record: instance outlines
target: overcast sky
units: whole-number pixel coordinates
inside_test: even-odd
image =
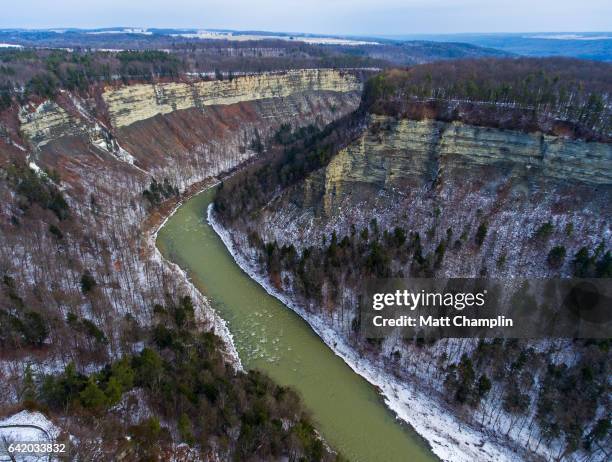
[[[0,18],[0,28],[46,28],[77,27],[90,28],[115,26],[217,28],[360,35],[377,34],[452,33],[469,32],[612,31],[612,0],[322,0],[68,0],[2,0],[3,6]]]

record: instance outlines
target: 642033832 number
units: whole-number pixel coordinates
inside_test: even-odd
[[[15,442],[6,446],[6,451],[11,454],[16,453],[30,453],[35,454],[54,453],[61,454],[67,452],[67,443],[50,443],[28,442]]]

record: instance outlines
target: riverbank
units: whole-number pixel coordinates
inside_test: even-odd
[[[303,318],[271,296],[239,267],[218,235],[206,220],[206,209],[215,197],[215,190],[209,189],[182,204],[161,229],[158,235],[157,245],[165,258],[177,264],[186,272],[197,289],[207,297],[213,307],[227,323],[244,368],[264,372],[276,383],[295,390],[304,404],[325,441],[349,460],[364,462],[434,462],[438,460],[421,438],[407,426],[401,425],[387,407],[374,387],[360,376],[326,346]]]
[[[202,322],[210,324],[214,333],[221,338],[225,346],[225,356],[228,362],[233,365],[236,370],[244,370],[243,366],[235,346],[234,340],[225,320],[218,314],[204,294],[197,289],[186,272],[180,266],[164,257],[156,244],[159,232],[163,227],[186,201],[210,188],[214,187],[219,182],[218,178],[212,177],[192,185],[178,197],[164,202],[150,215],[144,226],[144,239],[148,250],[152,252],[151,258],[157,261],[171,273],[182,279],[189,291],[189,296],[197,302],[196,306],[202,306],[202,311],[196,313],[196,319]]]
[[[434,454],[444,461],[453,462],[472,462],[476,460],[499,461],[503,462],[521,460],[519,456],[489,435],[478,429],[469,427],[445,409],[437,399],[427,394],[412,384],[400,382],[397,378],[375,366],[369,359],[360,357],[348,343],[338,337],[337,333],[319,316],[308,312],[293,301],[290,296],[279,291],[270,284],[266,276],[260,272],[256,261],[244,251],[245,243],[234,239],[230,234],[215,218],[211,204],[207,212],[208,222],[223,242],[236,263],[246,274],[264,288],[266,292],[280,301],[304,319],[331,350],[345,362],[351,369],[380,390],[386,405],[395,413],[398,419],[408,424],[423,438],[427,441]]]
[[[226,348],[226,359],[238,370],[244,370],[242,363],[236,348],[233,336],[228,327],[226,322],[215,310],[206,296],[197,289],[186,272],[178,265],[163,256],[157,245],[158,233],[183,204],[198,195],[215,186],[221,182],[230,178],[235,174],[245,169],[264,161],[266,159],[252,158],[217,176],[211,176],[190,185],[177,196],[165,200],[151,211],[142,226],[144,247],[140,252],[151,252],[151,257],[184,282],[192,299],[199,303],[203,308],[200,313],[196,312],[196,318],[205,323],[210,323],[214,333],[221,338]]]

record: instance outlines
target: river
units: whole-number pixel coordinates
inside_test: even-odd
[[[214,197],[214,189],[209,189],[195,196],[180,206],[158,233],[157,245],[164,256],[184,269],[198,289],[208,297],[217,311],[227,322],[242,362],[246,368],[263,370],[279,384],[291,386],[299,392],[325,440],[351,461],[368,462],[428,462],[437,460],[422,440],[406,426],[400,423],[386,406],[373,387],[351,369],[323,343],[304,320],[267,292],[239,268],[218,236],[205,220],[206,209]]]

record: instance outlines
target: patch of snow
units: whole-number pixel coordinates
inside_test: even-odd
[[[196,32],[173,34],[169,35],[176,37],[181,37],[205,40],[218,40],[241,41],[272,40],[294,41],[312,44],[337,45],[353,46],[362,45],[379,45],[379,43],[374,41],[367,41],[347,39],[334,37],[316,36],[302,36],[278,35],[272,34],[266,35],[244,34],[236,34],[232,32],[222,32],[201,30]]]
[[[33,160],[29,160],[28,167],[32,170],[40,177],[46,177],[47,175]]]
[[[10,144],[23,152],[27,152],[26,148],[20,144],[12,140],[9,140],[9,142]]]
[[[90,114],[89,113],[77,96],[75,96],[72,92],[68,92],[68,95],[71,101],[81,116],[89,122],[94,124],[95,120],[94,117]]]
[[[150,35],[153,33],[144,28],[124,28],[122,29],[114,30],[94,31],[90,31],[85,33],[92,35],[113,34],[133,34]]]
[[[43,413],[24,410],[1,420],[0,421],[0,437],[10,441],[33,442],[39,441],[44,442],[55,439],[59,436],[61,432],[60,428],[53,424]]]
[[[122,147],[118,145],[118,149],[115,153],[119,159],[130,164],[134,165],[135,158],[126,150],[122,148]]]
[[[542,35],[525,36],[524,38],[538,39],[561,40],[581,40],[585,41],[594,40],[612,40],[612,36],[606,35],[593,35],[571,34],[552,34],[550,35],[546,34],[540,34]]]
[[[30,161],[28,165],[30,169],[31,169],[37,173],[40,173],[41,171],[40,167],[34,162],[32,161]]]

